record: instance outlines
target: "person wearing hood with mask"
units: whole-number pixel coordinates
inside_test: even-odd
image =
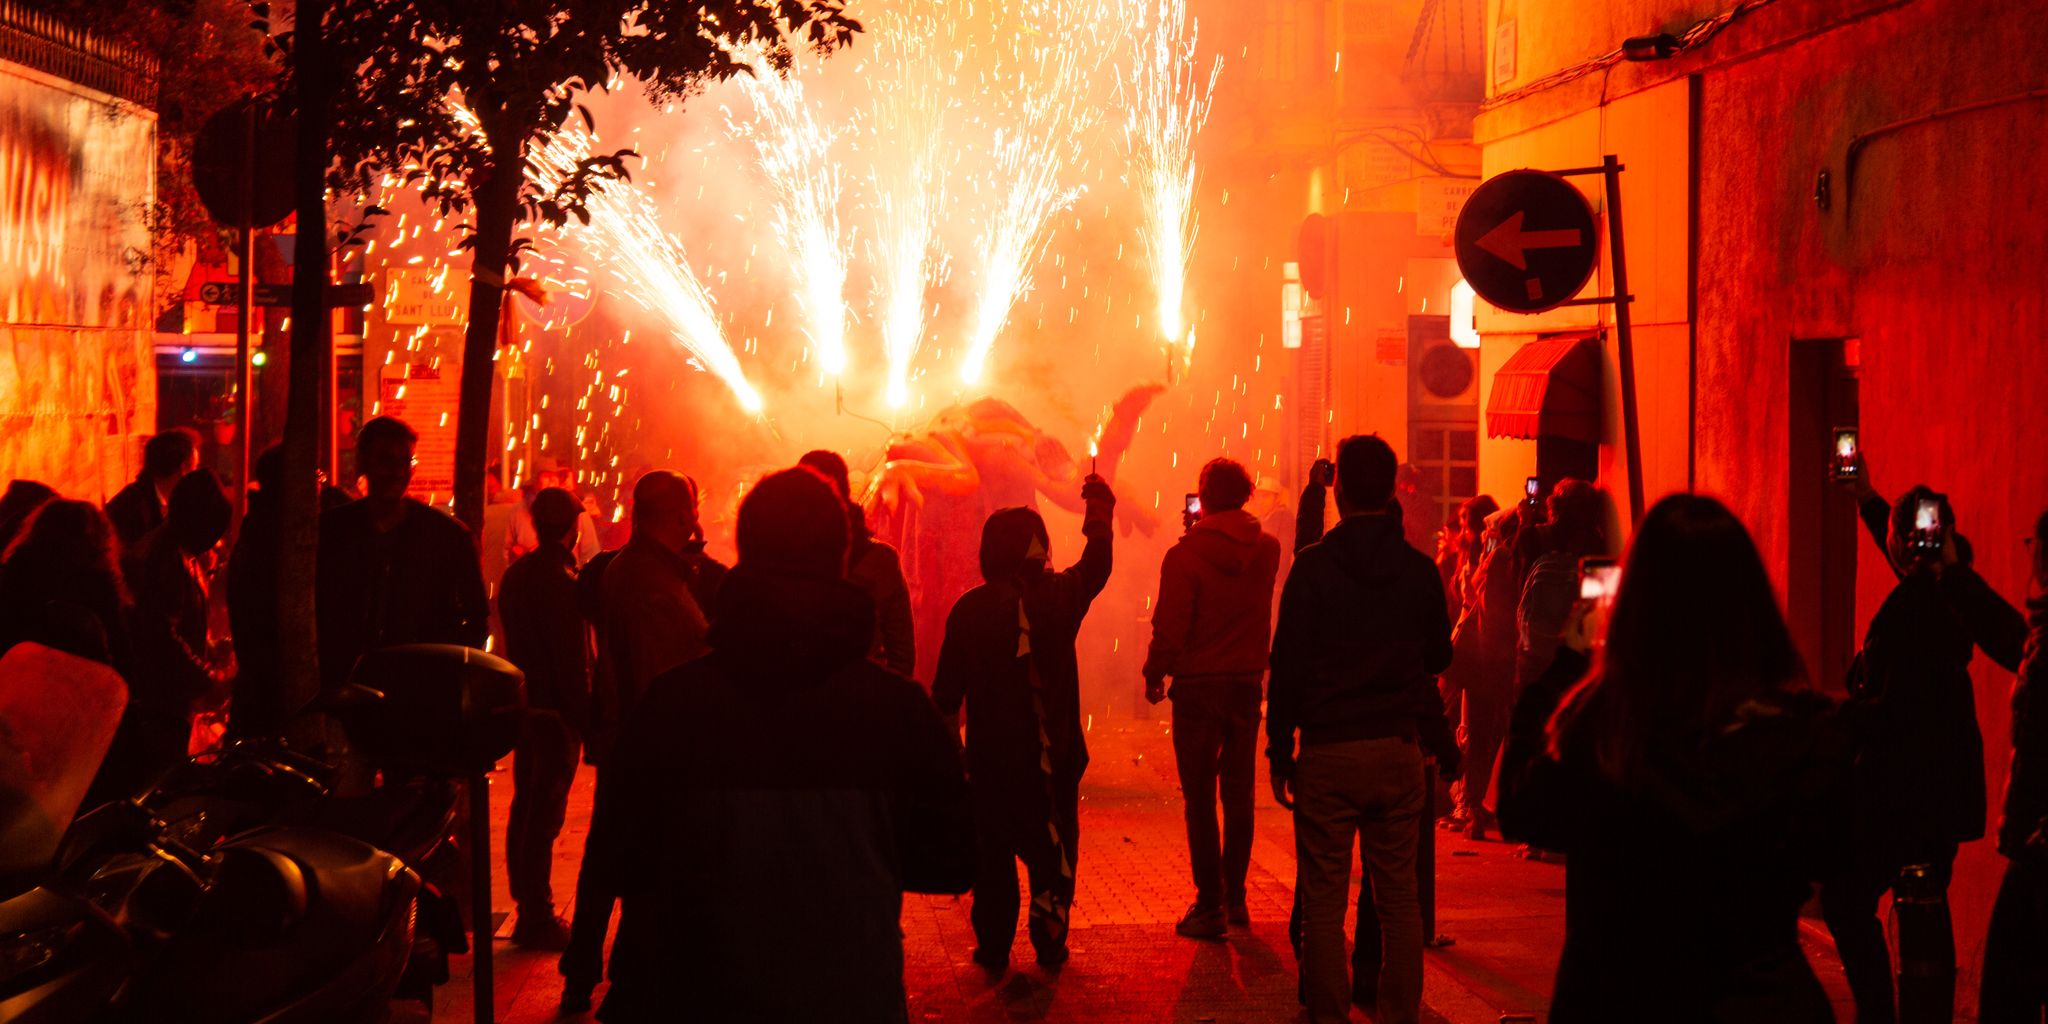
[[[1051,571],[1049,534],[1039,513],[1023,506],[999,509],[985,522],[978,559],[985,583],[959,598],[948,616],[931,693],[939,709],[950,717],[966,706],[968,767],[973,789],[979,854],[971,916],[978,944],[973,959],[991,972],[1006,970],[1018,912],[1016,860],[1024,860],[1030,884],[1028,931],[1040,965],[1057,966],[1067,959],[1067,925],[1074,892],[1078,833],[1078,785],[1088,760],[1081,719],[1075,638],[1090,604],[1106,584],[1112,568],[1112,520],[1116,497],[1105,482],[1091,474],[1083,484],[1085,546],[1080,561],[1064,571]]]
[[[602,1019],[612,1024],[675,1020],[680,1008],[699,1020],[901,1022],[907,1016],[900,914],[904,891],[961,894],[974,879],[974,836],[959,741],[915,682],[867,660],[875,611],[864,591],[845,577],[849,530],[843,504],[828,481],[806,467],[770,474],[750,491],[737,514],[738,561],[721,586],[704,656],[663,673],[648,684],[618,749],[624,907]]]
[[[1199,510],[1184,535],[1164,557],[1150,645],[1143,671],[1147,699],[1155,704],[1168,697],[1167,678],[1172,678],[1173,736],[1197,899],[1176,929],[1180,935],[1197,938],[1220,938],[1230,924],[1249,926],[1244,892],[1253,832],[1256,751],[1263,681],[1271,637],[1271,603],[1280,553],[1279,544],[1244,507],[1254,489],[1248,472],[1236,461],[1218,457],[1202,467],[1198,485]],[[1219,851],[1217,804],[1219,782],[1224,815]]]
[[[1459,758],[1435,679],[1451,662],[1450,626],[1441,580],[1432,559],[1408,544],[1393,500],[1397,458],[1378,436],[1353,436],[1339,446],[1334,485],[1341,520],[1317,543],[1300,550],[1283,590],[1271,659],[1267,728],[1272,788],[1278,803],[1294,812],[1303,936],[1301,975],[1312,1022],[1345,1021],[1350,998],[1343,929],[1354,835],[1364,849],[1382,932],[1383,958],[1375,994],[1381,1024],[1413,1024],[1421,1013],[1423,933],[1416,862],[1425,795],[1424,757],[1433,754],[1446,780],[1458,775]]]

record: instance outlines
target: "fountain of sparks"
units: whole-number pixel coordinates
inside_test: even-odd
[[[991,153],[995,199],[977,239],[977,255],[981,261],[975,309],[960,369],[961,382],[971,386],[980,383],[991,349],[1019,299],[1030,290],[1031,271],[1050,240],[1053,216],[1072,203],[1080,191],[1063,183],[1100,111],[1084,94],[1093,70],[1100,64],[1098,49],[1073,44],[1088,35],[1074,27],[1100,27],[1102,6],[1083,4],[1075,11],[1060,5],[1040,4],[1031,12],[1053,31],[1033,31],[1018,37],[1011,55],[1015,63],[993,84],[1012,103],[1007,121],[996,128]]]
[[[718,319],[711,294],[690,266],[681,243],[661,227],[657,209],[648,194],[624,181],[606,181],[596,184],[585,205],[590,220],[577,231],[596,264],[615,279],[617,293],[641,306],[668,326],[672,336],[691,356],[694,363],[724,383],[742,408],[757,415],[765,408],[760,394],[747,379]],[[574,122],[554,138],[536,148],[529,172],[543,188],[555,188],[590,152],[595,139]]]
[[[1134,34],[1134,64],[1123,137],[1135,189],[1142,206],[1143,251],[1154,281],[1157,320],[1170,356],[1180,346],[1183,365],[1191,358],[1195,335],[1186,325],[1184,308],[1186,277],[1198,229],[1193,201],[1198,179],[1193,143],[1206,122],[1221,67],[1220,56],[1203,75],[1195,56],[1196,31],[1187,24],[1185,0],[1156,0],[1148,14],[1145,0],[1133,0],[1132,22],[1140,27]]]
[[[885,402],[894,411],[910,404],[911,369],[924,338],[927,321],[926,292],[944,279],[947,262],[936,234],[945,200],[946,168],[941,158],[942,131],[948,110],[951,73],[941,63],[944,54],[954,53],[948,20],[938,0],[913,0],[884,10],[875,21],[873,60],[879,69],[871,114],[870,183],[874,221],[868,256],[875,269],[879,326],[886,363]]]
[[[820,122],[796,64],[779,71],[760,46],[753,46],[738,55],[753,72],[735,77],[741,91],[752,102],[753,121],[730,126],[734,134],[750,142],[773,200],[772,226],[796,279],[795,297],[803,318],[804,330],[824,373],[836,380],[847,370],[845,287],[850,259],[838,212],[842,190],[840,169],[831,152],[839,133]]]

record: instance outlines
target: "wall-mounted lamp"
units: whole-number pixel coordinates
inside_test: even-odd
[[[1626,60],[1636,62],[1654,61],[1668,59],[1676,55],[1680,49],[1680,41],[1668,32],[1654,35],[1633,37],[1625,40],[1622,45],[1622,54]]]

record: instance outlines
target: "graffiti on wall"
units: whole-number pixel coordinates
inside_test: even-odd
[[[119,487],[134,470],[140,439],[154,428],[155,386],[148,331],[151,279],[143,260],[150,249],[146,213],[154,197],[154,115],[139,107],[13,64],[0,62],[0,315],[0,469],[7,477],[40,479],[68,495],[100,499]]]

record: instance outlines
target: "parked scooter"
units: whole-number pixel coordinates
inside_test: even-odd
[[[518,670],[481,652],[445,646],[380,651],[365,659],[355,678],[382,685],[353,692],[333,705],[357,748],[390,780],[359,799],[330,796],[333,768],[280,748],[263,757],[252,749],[173,777],[145,799],[111,804],[80,817],[39,870],[0,871],[0,1020],[29,1022],[172,1020],[202,1022],[381,1021],[403,979],[424,980],[422,959],[445,974],[445,946],[414,938],[420,879],[398,855],[344,832],[373,830],[431,862],[450,831],[456,802],[435,785],[493,762],[511,747],[524,700]],[[35,690],[62,692],[86,677],[122,686],[104,666],[65,656],[17,665],[17,647],[0,665],[0,774],[0,837],[30,836],[51,847],[49,821],[68,820],[120,714],[120,702],[93,715],[68,712],[64,729],[14,730],[20,707],[33,707]],[[76,783],[37,780],[34,767],[69,766]],[[42,749],[14,752],[5,743],[25,737]],[[449,903],[445,915],[461,938],[460,918]]]

